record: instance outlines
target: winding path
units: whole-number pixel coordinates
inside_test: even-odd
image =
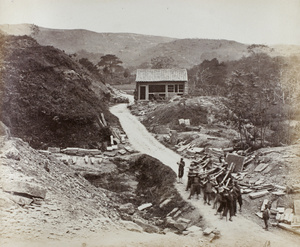
[[[240,214],[236,217],[233,218],[233,222],[218,219],[220,217],[214,215],[215,211],[209,205],[204,205],[202,200],[191,199],[190,201],[195,207],[199,209],[206,223],[213,228],[216,228],[221,231],[222,237],[214,242],[216,246],[228,246],[232,247],[245,246],[261,246],[263,247],[266,241],[270,241],[272,247],[277,247],[288,246],[286,247],[300,246],[300,238],[276,228],[271,228],[268,232],[262,229],[263,223],[259,225]],[[119,104],[110,108],[111,113],[118,117],[121,124],[128,138],[134,149],[142,153],[145,153],[160,160],[161,162],[170,167],[177,173],[178,168],[176,163],[180,160],[180,155],[167,148],[156,140],[139,121],[136,117],[132,115],[127,107],[127,104]],[[177,184],[176,186],[183,198],[187,198],[189,193],[185,191],[185,180],[183,184]],[[188,168],[190,161],[185,159]]]

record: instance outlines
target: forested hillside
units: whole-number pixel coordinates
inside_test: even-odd
[[[220,62],[215,58],[211,60],[206,60],[188,71],[189,79],[189,94],[195,96],[221,96],[227,98],[224,102],[231,112],[228,116],[228,120],[233,122],[243,138],[248,142],[254,141],[259,138],[263,144],[270,130],[274,132],[271,139],[267,139],[274,145],[278,145],[284,143],[292,143],[299,138],[300,104],[300,57],[295,56],[285,57],[271,57],[265,53],[259,52],[257,53],[253,52],[251,56],[240,59],[236,61]]]

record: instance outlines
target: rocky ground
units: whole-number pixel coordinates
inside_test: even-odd
[[[5,135],[2,130],[1,143],[0,169],[1,179],[0,184],[1,226],[0,230],[1,238],[1,246],[40,246],[40,244],[52,246],[83,246],[86,242],[90,246],[126,246],[130,243],[134,246],[153,246],[153,241],[160,245],[159,240],[166,242],[166,246],[173,246],[177,240],[185,231],[185,235],[192,235],[196,232],[202,236],[203,225],[198,211],[181,197],[173,185],[176,180],[175,173],[155,159],[145,155],[131,154],[126,155],[121,158],[103,155],[90,156],[66,155],[66,154],[33,149],[20,139]],[[196,243],[208,241],[210,239],[201,239],[194,242]],[[172,241],[166,239],[172,236]]]
[[[177,161],[181,157],[177,149],[181,147],[173,146],[174,152],[157,142],[160,134],[151,135],[129,111],[125,105],[117,105],[110,110],[118,117],[128,138],[128,142],[123,147],[131,145],[133,149],[150,155],[154,158],[136,153],[122,155],[112,151],[93,155],[84,155],[60,153],[32,149],[28,144],[20,139],[10,137],[6,128],[2,127],[0,164],[1,182],[1,245],[6,246],[59,246],[201,246],[262,246],[270,240],[271,246],[297,246],[300,238],[276,227],[272,227],[268,233],[262,229],[262,220],[255,215],[262,203],[262,198],[253,200],[244,194],[244,207],[242,213],[237,215],[232,222],[220,220],[211,207],[203,204],[202,198],[187,201],[188,193],[185,189],[186,176],[182,184],[176,184]],[[253,162],[245,166],[243,183],[261,181],[291,188],[299,182],[298,170],[299,156],[299,145],[262,149],[248,155],[256,157]],[[285,207],[289,207],[298,194],[284,194],[280,200]],[[270,164],[263,172],[254,171],[258,165],[264,162]],[[180,153],[185,157],[188,167],[192,156],[186,149]],[[194,135],[201,135],[201,133],[194,131]],[[167,166],[163,166],[158,160]],[[271,221],[275,222],[274,216]]]
[[[263,220],[255,214],[260,212],[262,204],[265,199],[277,205],[286,209],[294,209],[294,200],[299,200],[299,193],[286,193],[289,187],[294,188],[298,188],[300,182],[298,166],[299,162],[299,144],[290,146],[276,147],[270,147],[244,153],[240,153],[250,160],[244,167],[241,173],[236,175],[238,180],[241,185],[245,185],[245,189],[251,188],[252,192],[260,191],[269,186],[269,191],[265,196],[255,199],[251,198],[250,194],[244,194],[243,199],[244,205],[243,216],[260,225]],[[218,121],[217,114],[210,115],[209,111],[206,111],[202,118],[203,123],[200,127],[196,125],[192,127],[199,127],[198,132],[193,129],[188,131],[178,129],[178,123],[173,126],[174,119],[166,120],[164,127],[159,124],[162,120],[158,112],[164,112],[173,107],[173,104],[157,104],[149,102],[137,104],[130,107],[131,111],[136,114],[139,119],[144,122],[147,128],[152,131],[155,138],[187,159],[197,160],[198,158],[203,157],[203,152],[218,153],[223,156],[226,152],[222,150],[232,150],[233,143],[229,140],[239,137],[236,132]],[[174,171],[176,171],[176,159],[166,160],[164,163],[173,166]],[[275,226],[279,222],[275,219],[276,211],[271,216],[271,221]],[[176,110],[172,109],[176,120],[178,121],[182,116],[177,114]],[[176,102],[178,113],[182,106],[180,102]],[[171,143],[175,132],[176,136],[176,142]],[[213,122],[209,123],[210,118],[215,119]],[[212,217],[208,217],[208,221],[212,222]],[[148,152],[157,155],[153,150]],[[180,157],[173,154],[178,160]],[[216,157],[217,162],[218,164],[218,155]],[[195,99],[190,100],[195,102]]]

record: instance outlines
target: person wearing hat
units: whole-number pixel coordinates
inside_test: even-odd
[[[263,218],[265,226],[265,227],[264,229],[268,231],[268,221],[270,216],[270,212],[267,204],[266,203],[265,208],[263,212]]]
[[[190,190],[193,180],[193,179],[197,174],[197,165],[196,167],[197,163],[194,161],[192,162],[191,163],[191,164],[189,168],[188,176],[187,187],[186,185],[186,190],[187,192],[189,188]]]
[[[219,212],[220,213],[220,217],[222,220],[224,213],[224,212],[227,206],[226,204],[227,202],[225,195],[225,191],[223,186],[219,188],[220,202],[219,206],[216,213],[215,214],[216,216]]]
[[[180,160],[181,161],[176,163],[179,165],[178,170],[178,183],[182,183],[182,178],[184,174],[184,171],[185,163],[183,159],[182,157]]]
[[[233,186],[233,192],[235,193],[237,202],[238,202],[239,206],[239,210],[241,213],[242,209],[242,204],[243,204],[242,200],[242,196],[240,186],[239,186],[237,181],[235,179]],[[235,208],[235,212],[237,211],[236,208],[236,201],[234,206]]]
[[[197,175],[193,177],[193,181],[192,181],[190,194],[188,198],[188,199],[192,199],[191,198],[195,193],[197,197],[197,199],[199,199],[200,189],[200,179],[198,175]]]

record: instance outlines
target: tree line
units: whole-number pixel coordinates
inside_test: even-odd
[[[272,143],[273,145],[290,144],[300,138],[299,125],[292,126],[291,121],[300,121],[300,58],[296,56],[288,57],[271,57],[264,53],[257,53],[253,51],[249,57],[244,57],[237,61],[220,62],[216,59],[206,60],[199,64],[188,70],[189,82],[189,94],[196,96],[220,96],[224,97],[224,103],[229,107],[228,118],[235,126],[240,134],[241,143],[249,146],[258,145],[262,146]]]
[[[90,72],[104,83],[120,84],[129,83],[130,83],[130,79],[131,75],[129,69],[123,67],[122,64],[123,62],[115,55],[111,54],[107,54],[103,56],[101,56],[100,61],[96,64],[94,64],[86,58],[82,58],[78,60],[81,65],[82,65]]]

